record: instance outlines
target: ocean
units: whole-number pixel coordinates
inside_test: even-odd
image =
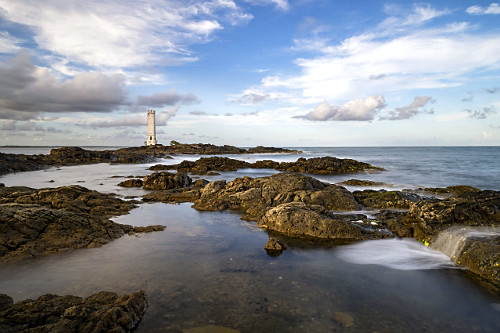
[[[254,223],[241,220],[239,212],[199,212],[184,204],[143,203],[128,215],[112,218],[116,222],[138,226],[156,224],[166,225],[165,231],[135,236],[125,236],[99,248],[85,249],[0,265],[0,292],[10,295],[17,301],[49,293],[85,296],[103,290],[127,293],[142,289],[147,292],[150,306],[136,332],[196,332],[197,328],[213,329],[217,332],[333,332],[337,331],[356,332],[500,332],[500,297],[490,294],[465,270],[454,265],[446,255],[408,239],[395,239],[337,244],[332,242],[317,244],[299,240],[287,239],[288,248],[280,257],[269,257],[263,249],[269,235]],[[394,189],[470,185],[483,189],[500,190],[500,147],[426,147],[312,148],[302,147],[303,154],[276,154],[234,155],[229,157],[252,161],[267,159],[279,161],[294,161],[299,157],[335,156],[341,158],[351,158],[384,168],[384,171],[335,176],[314,176],[323,181],[337,183],[351,178],[371,180],[386,183],[379,188]],[[133,165],[115,165],[103,164],[61,167],[1,176],[0,182],[8,186],[20,185],[38,188],[77,184],[103,192],[115,193],[123,198],[140,198],[148,190],[118,187],[117,183],[129,176],[143,176],[152,172],[146,169],[155,163],[174,164],[186,159],[195,160],[201,156],[185,155],[153,163]],[[267,176],[278,171],[243,169],[214,176],[201,176],[209,180]],[[13,147],[0,147],[0,152],[37,154],[50,152],[50,147],[25,147],[20,151]],[[93,149],[115,149],[108,147],[93,147]]]

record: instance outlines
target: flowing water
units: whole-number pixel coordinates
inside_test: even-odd
[[[357,242],[349,244],[331,242],[313,243],[306,240],[282,239],[289,247],[280,257],[269,257],[263,249],[269,235],[254,223],[241,220],[238,212],[198,212],[186,204],[141,204],[129,214],[114,218],[116,222],[135,225],[163,224],[166,231],[134,236],[125,236],[99,248],[85,249],[0,265],[0,293],[7,293],[17,301],[49,293],[87,296],[100,290],[110,290],[121,294],[143,289],[147,291],[150,306],[136,332],[183,332],[196,327],[229,328],[243,332],[446,332],[500,332],[500,297],[486,293],[465,270],[457,267],[443,254],[412,240],[396,239]],[[465,184],[487,189],[500,190],[499,169],[495,162],[499,160],[499,148],[455,148],[455,162],[443,162],[448,148],[436,148],[440,153],[428,148],[319,148],[305,150],[304,157],[328,155],[365,161],[388,169],[382,173],[345,176],[322,177],[324,181],[335,182],[353,178],[381,181],[403,188]],[[0,176],[0,182],[8,186],[23,185],[40,188],[76,184],[122,196],[141,196],[145,190],[120,188],[115,185],[129,175],[144,176],[151,164],[135,165],[97,165],[65,167]],[[275,170],[241,170],[205,178],[230,180],[245,175],[255,177],[273,174]],[[261,159],[296,160],[298,155],[245,155],[236,157],[251,161]],[[464,155],[468,155],[474,165],[463,166]],[[176,163],[186,157],[178,156],[173,160],[166,160],[161,163]],[[452,164],[457,164],[456,170],[449,169]]]

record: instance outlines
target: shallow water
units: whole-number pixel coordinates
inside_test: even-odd
[[[500,297],[487,294],[465,270],[457,269],[445,256],[411,240],[381,240],[343,244],[331,242],[311,243],[306,240],[282,239],[289,247],[280,257],[269,257],[263,249],[269,235],[254,223],[240,220],[237,212],[197,212],[188,204],[172,205],[157,203],[140,205],[128,215],[114,218],[116,222],[138,226],[156,224],[167,225],[165,231],[135,236],[125,236],[100,248],[76,250],[71,252],[0,265],[0,292],[14,297],[16,301],[49,293],[87,296],[101,290],[110,290],[121,294],[143,289],[147,292],[150,305],[137,332],[181,332],[186,329],[211,325],[233,328],[242,332],[331,332],[336,331],[359,332],[500,332]],[[138,165],[112,165],[104,164],[55,168],[41,171],[13,174],[0,177],[0,181],[8,186],[52,187],[77,183],[96,190],[127,196],[141,196],[145,190],[121,188],[115,185],[130,175],[138,176],[150,173],[147,169],[152,164]],[[397,150],[384,162],[388,149],[361,153],[361,148],[356,151],[368,159],[354,156],[357,152],[340,149],[335,156],[350,157],[388,168],[384,173],[328,177],[324,180],[335,182],[351,178],[379,180],[394,178],[406,187],[413,184],[444,186],[468,183],[480,187],[482,170],[469,170],[464,178],[452,176],[440,162],[428,179],[421,175],[426,167],[418,164],[409,172],[403,168],[409,165],[409,158],[399,161]],[[247,169],[204,178],[229,180],[246,175],[253,177],[274,174],[275,170],[253,170]],[[297,160],[297,155],[245,155],[237,157],[251,161],[260,159]],[[498,189],[496,166],[491,171],[491,188]],[[325,151],[305,151],[304,156],[328,155]],[[352,326],[343,327],[338,318],[352,318]],[[165,164],[179,163],[185,156],[176,156],[174,160],[160,161]],[[200,156],[188,156],[194,160]]]
[[[500,303],[499,299],[485,293],[460,270],[449,269],[452,265],[441,258],[426,257],[428,249],[418,243],[411,243],[412,251],[399,255],[414,264],[410,271],[386,265],[384,255],[399,256],[393,252],[403,249],[396,240],[359,242],[351,245],[312,245],[305,241],[285,240],[290,248],[278,258],[269,257],[263,249],[269,235],[253,223],[240,220],[239,214],[231,212],[199,212],[190,208],[190,204],[172,205],[158,203],[142,205],[127,215],[115,218],[116,222],[137,225],[162,224],[167,226],[166,231],[136,236],[125,236],[100,248],[79,250],[0,266],[0,293],[6,293],[18,300],[37,297],[44,293],[71,294],[85,296],[101,290],[110,290],[119,293],[127,293],[142,289],[147,290],[150,306],[137,332],[179,332],[183,329],[212,325],[228,327],[245,332],[323,332],[339,330],[342,326],[334,320],[335,312],[346,313],[354,319],[354,325],[345,329],[355,332],[377,331],[392,332],[436,332],[443,331],[466,332],[474,331],[497,332],[500,328],[500,313],[495,308],[495,303]],[[351,263],[345,254],[372,258],[363,262]],[[422,256],[433,265],[432,270],[420,266]]]

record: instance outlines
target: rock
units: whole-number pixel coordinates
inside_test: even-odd
[[[225,157],[207,157],[205,158],[201,158],[196,161],[184,161],[179,164],[168,166],[172,169],[175,169],[182,172],[189,172],[194,175],[206,175],[210,173],[214,175],[213,171],[235,171],[241,168],[246,168],[250,166],[250,163],[243,161],[229,158]]]
[[[406,237],[412,237],[412,231],[411,227],[407,226],[403,222],[406,216],[406,211],[388,210],[383,210],[375,214],[376,218],[388,228],[392,232],[399,237],[403,238]]]
[[[367,170],[384,170],[381,168],[375,167],[367,163],[360,162],[350,159],[340,159],[333,157],[319,157],[317,158],[309,158],[311,159],[300,158],[295,162],[281,162],[277,170],[281,171],[296,172],[315,174],[343,174],[354,173]]]
[[[340,185],[359,186],[364,186],[362,187],[369,186],[383,186],[388,185],[388,184],[381,182],[376,182],[368,180],[361,180],[355,179],[351,179],[340,183],[337,184]]]
[[[5,310],[12,306],[13,304],[13,299],[9,296],[4,294],[0,294],[0,312]]]
[[[354,324],[354,320],[352,316],[347,313],[343,312],[334,312],[334,318],[337,323],[344,327],[350,327]]]
[[[468,192],[442,200],[427,200],[415,203],[411,206],[403,222],[407,226],[411,228],[413,237],[431,243],[435,235],[441,231],[451,226],[496,226],[500,225],[500,191],[488,191]]]
[[[154,202],[177,203],[189,202],[193,202],[199,199],[201,195],[201,189],[205,187],[209,182],[203,179],[200,179],[195,181],[191,187],[187,187],[175,189],[167,190],[162,190],[149,193],[143,196],[143,201],[148,202],[152,201]]]
[[[148,168],[148,170],[160,171],[172,169],[171,166],[167,165],[160,164],[156,164]]]
[[[208,326],[197,327],[188,329],[184,329],[183,328],[182,333],[240,333],[240,331],[232,329],[227,327],[211,325],[206,325]]]
[[[427,188],[421,189],[426,192],[430,192],[436,194],[444,194],[459,195],[464,193],[473,192],[480,192],[481,190],[477,188],[471,186],[463,185],[457,185],[453,186],[449,186],[445,188]]]
[[[366,207],[373,208],[396,208],[409,209],[412,203],[423,201],[425,199],[417,194],[399,191],[393,191],[381,190],[377,191],[373,190],[365,190],[363,191],[354,191],[353,194],[357,201],[361,204]]]
[[[273,237],[270,237],[267,242],[264,248],[269,256],[277,256],[281,254],[285,249],[286,251],[286,245],[279,240]]]
[[[159,190],[165,190],[170,189],[181,188],[189,186],[192,184],[192,179],[184,172],[174,174],[167,172],[156,172],[143,178],[143,185],[144,189]]]
[[[342,187],[321,182],[311,177],[293,173],[282,173],[267,177],[255,178],[245,177],[236,179],[228,183],[222,180],[211,182],[202,189],[200,198],[194,203],[193,207],[199,210],[215,210],[234,209],[242,211],[246,214],[242,218],[256,221],[265,214],[268,209],[284,203],[295,202],[302,202],[313,205],[320,205],[327,209],[334,210],[355,210],[360,207],[351,193]]]
[[[149,226],[146,226],[134,227],[128,232],[129,234],[138,233],[147,233],[159,231],[163,231],[166,227],[167,226],[159,225],[153,225]]]
[[[280,153],[297,154],[303,152],[299,150],[290,150],[288,149],[271,147],[257,146],[258,147],[250,148],[246,152],[253,154],[268,154],[272,153],[273,154]]]
[[[106,194],[91,190],[79,185],[71,185],[54,188],[36,189],[25,187],[5,187],[0,189],[0,203],[36,204],[51,208],[79,213],[97,215],[111,217],[126,214],[131,209],[137,206],[135,201],[124,201],[118,198],[113,194]]]
[[[336,214],[328,213],[322,206],[309,206],[302,202],[289,202],[270,209],[266,213],[258,222],[259,226],[294,237],[302,237],[306,236],[311,237],[327,239],[338,239],[351,240],[372,239],[394,237],[388,232],[374,228],[370,225],[365,225],[354,222],[365,216],[358,214]]]
[[[35,300],[25,300],[17,303],[0,312],[0,332],[15,332],[131,332],[138,324],[142,318],[148,306],[145,291],[139,291],[119,298],[117,294],[110,292],[100,292],[89,297],[85,298],[73,296],[60,296],[49,294],[44,295]]]
[[[118,186],[127,187],[142,187],[143,185],[143,180],[141,179],[129,179],[119,183]]]
[[[0,261],[13,261],[36,256],[79,248],[99,247],[112,240],[118,238],[132,230],[131,226],[118,224],[107,219],[111,216],[126,214],[131,209],[137,206],[134,201],[124,201],[109,194],[104,194],[78,186],[65,186],[52,189],[33,189],[25,187],[5,187],[0,189]]]
[[[489,287],[495,291],[500,296],[500,235],[496,234],[489,237],[468,238],[461,251],[457,256],[456,263],[467,268],[471,271],[490,283]]]

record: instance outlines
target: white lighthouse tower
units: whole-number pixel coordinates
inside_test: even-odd
[[[155,110],[148,110],[147,114],[148,132],[147,137],[146,146],[153,146],[157,144],[156,136],[155,121]]]

